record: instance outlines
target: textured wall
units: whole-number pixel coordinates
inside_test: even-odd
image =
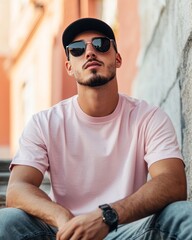
[[[183,154],[185,158],[187,175],[188,179],[188,190],[190,199],[192,199],[192,33],[191,33],[185,46],[183,53],[183,61],[181,65],[180,77],[181,85],[181,91],[182,109],[183,125],[182,123],[183,129],[182,127],[183,133]]]
[[[192,106],[192,23],[192,0],[140,0],[140,11],[142,31],[142,47],[139,58],[139,72],[133,86],[133,96],[145,99],[150,103],[160,106],[166,111],[172,120],[175,127],[178,138],[186,164],[186,169],[188,181],[188,194],[190,199],[192,199]]]

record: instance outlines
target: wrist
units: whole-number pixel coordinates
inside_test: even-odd
[[[58,226],[58,228],[69,221],[71,219],[74,217],[72,213],[69,210],[62,207],[61,208],[60,210],[59,208],[57,214],[55,211],[55,224],[57,228]]]
[[[102,215],[103,221],[107,226],[108,224],[109,229],[109,233],[110,232],[114,230],[118,231],[117,230],[118,225],[119,221],[119,217],[118,214],[115,209],[113,209],[110,205],[106,204],[102,204],[104,205],[100,205],[99,207],[102,211]]]

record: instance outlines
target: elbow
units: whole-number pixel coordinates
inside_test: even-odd
[[[187,200],[188,197],[187,192],[187,187],[185,186],[183,186],[181,190],[181,200]]]
[[[175,202],[178,201],[186,201],[188,196],[187,195],[187,185],[185,181],[181,181],[175,180],[177,181],[172,181],[167,189],[167,192],[169,196],[169,203]]]
[[[16,207],[16,203],[18,194],[15,188],[10,186],[8,186],[6,194],[6,199],[5,203],[6,207]]]
[[[10,190],[7,190],[6,196],[6,200],[5,203],[6,207],[13,207],[13,199],[15,198],[13,198],[11,193]]]
[[[186,184],[180,184],[180,186],[178,186],[177,190],[177,194],[176,192],[175,196],[177,198],[176,201],[183,201],[187,200],[187,196],[188,198],[187,193],[187,188]]]

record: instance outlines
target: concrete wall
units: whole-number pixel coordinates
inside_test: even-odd
[[[140,0],[140,11],[142,39],[141,43],[142,47],[138,61],[139,72],[134,82],[133,89],[133,96],[145,99],[150,103],[160,106],[166,111],[172,120],[175,127],[186,165],[187,178],[188,182],[188,194],[190,199],[192,199],[192,107],[191,109],[192,103],[192,0]]]

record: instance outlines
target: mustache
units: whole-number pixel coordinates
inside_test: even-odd
[[[102,65],[105,64],[101,61],[94,58],[92,58],[88,59],[83,65],[82,68],[85,69],[87,64],[93,62],[93,61],[98,63],[98,64]]]

